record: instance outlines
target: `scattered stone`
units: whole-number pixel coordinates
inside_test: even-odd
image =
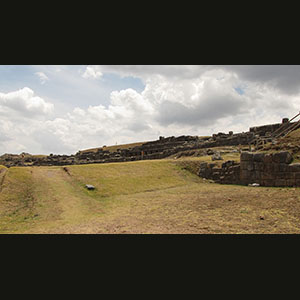
[[[209,149],[207,151],[207,155],[213,155],[215,152],[213,150]]]
[[[212,156],[212,161],[219,160],[223,160],[223,158],[221,156],[220,152],[215,152]]]
[[[258,187],[261,185],[257,183],[252,183],[254,184],[248,184],[249,187]]]
[[[93,190],[96,188],[92,185],[88,184],[87,183],[85,187],[89,190]]]

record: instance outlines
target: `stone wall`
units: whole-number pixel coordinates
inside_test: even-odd
[[[289,127],[290,127],[296,123],[297,122],[291,122],[289,123],[287,118],[282,119],[282,123],[270,124],[261,126],[251,127],[249,131],[254,134],[260,136],[267,136],[269,132],[270,133],[274,132],[277,130],[282,126],[282,130],[286,129]]]
[[[228,134],[220,132],[209,137],[202,138],[197,136],[161,137],[155,141],[148,142],[136,147],[125,149],[118,149],[114,153],[100,148],[95,152],[80,151],[73,155],[51,155],[44,157],[35,157],[26,154],[26,159],[21,155],[4,155],[0,157],[0,163],[8,167],[13,166],[44,166],[82,164],[120,162],[155,159],[160,159],[165,158],[183,151],[188,151],[196,149],[205,149],[217,147],[232,146],[248,146],[257,135],[264,135],[268,132],[272,132],[278,129],[281,125],[290,126],[290,123],[283,122],[283,123],[274,124],[250,128],[250,132],[243,132],[234,134],[231,130]]]
[[[296,163],[292,164],[291,163],[293,159],[291,154],[286,151],[285,152],[273,153],[269,154],[259,153],[251,153],[245,152],[241,154],[240,173],[240,181],[242,184],[257,183],[263,186],[300,186],[300,164]]]
[[[243,152],[241,156],[240,164],[230,161],[225,162],[219,167],[212,163],[201,163],[199,170],[198,175],[204,178],[211,179],[218,183],[233,184],[241,184],[246,185],[256,183],[262,186],[270,186],[287,187],[300,186],[300,163],[292,163],[293,157],[288,151],[268,154]]]
[[[215,163],[208,163],[204,162],[200,164],[198,175],[201,177],[214,180],[216,183],[229,184],[240,184],[240,165],[237,163],[233,161],[226,161],[220,166],[219,166]]]

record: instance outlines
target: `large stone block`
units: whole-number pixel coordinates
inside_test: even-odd
[[[274,163],[272,164],[273,166],[273,172],[275,173],[280,172],[279,168],[280,168],[279,164],[280,165],[279,163]]]
[[[253,171],[254,169],[254,164],[250,162],[249,162],[247,166],[247,170],[249,171]]]
[[[295,186],[295,179],[286,179],[286,186],[291,187]]]
[[[253,161],[253,154],[249,152],[242,152],[240,158],[241,161]]]
[[[286,173],[285,171],[285,175],[286,177],[284,178],[289,179],[295,179],[295,175],[299,173],[293,172],[291,172],[287,171]]]
[[[236,166],[232,166],[232,171],[233,169],[234,173],[239,173],[241,169],[240,165],[234,165]]]
[[[273,179],[266,179],[262,181],[262,184],[265,186],[274,186],[275,184]]]
[[[287,151],[282,151],[278,153],[274,153],[273,156],[273,162],[280,163],[284,163],[288,164],[292,162],[293,159],[291,154]]]
[[[252,173],[250,171],[246,170],[241,170],[240,175],[241,179],[244,180],[250,180],[252,177]]]
[[[254,169],[258,171],[262,171],[264,167],[264,164],[261,162],[254,162]]]
[[[240,165],[240,169],[243,170],[247,170],[248,168],[248,162],[246,161],[241,161]]]
[[[260,180],[261,178],[261,172],[256,170],[255,172],[254,170],[254,177],[255,175],[254,179]]]
[[[266,154],[263,159],[263,161],[265,164],[269,164],[272,163],[272,154]]]
[[[287,166],[288,165],[284,163],[280,163],[279,166],[279,171],[282,172],[286,172],[288,168]]]
[[[291,172],[300,172],[300,163],[295,163],[288,165],[288,171]]]
[[[261,175],[261,179],[264,180],[268,180],[273,179],[275,178],[274,173],[264,172],[262,172]]]
[[[254,163],[255,162],[263,162],[264,156],[266,156],[262,153],[255,153],[253,156]]]
[[[286,179],[286,173],[284,172],[276,172],[275,174],[275,178],[278,179]]]
[[[275,179],[274,184],[274,185],[278,187],[282,187],[286,186],[286,180],[284,179]]]

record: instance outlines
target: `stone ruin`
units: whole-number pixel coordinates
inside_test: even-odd
[[[232,161],[228,161],[219,166],[214,163],[201,163],[198,174],[201,177],[214,180],[216,183],[229,184],[251,185],[256,184],[263,186],[292,187],[300,187],[300,163],[292,163],[292,155],[286,151],[275,153],[257,153],[241,152],[240,163]]]
[[[6,154],[0,157],[0,164],[4,165],[8,167],[15,166],[63,166],[72,165],[134,161],[166,158],[175,154],[192,153],[196,150],[201,151],[206,155],[217,153],[210,148],[230,146],[242,146],[251,151],[251,146],[258,138],[267,137],[272,142],[272,135],[282,129],[286,129],[293,128],[295,123],[291,123],[285,118],[282,123],[253,127],[249,131],[235,134],[231,131],[228,134],[220,132],[209,137],[188,136],[170,137],[160,137],[155,141],[147,142],[141,145],[126,149],[118,149],[113,152],[100,148],[95,151],[79,151],[74,155],[56,155],[50,154],[49,156],[41,157],[34,156],[27,154],[18,155]],[[299,179],[298,167],[282,161],[280,157],[278,161],[276,159],[284,154],[272,156],[272,163],[268,156],[261,158],[262,161],[258,160],[262,155],[241,153],[241,164],[231,161],[224,162],[221,167],[214,163],[205,163],[201,164],[198,175],[205,178],[211,179],[219,183],[248,184],[257,183],[268,186],[276,186],[280,184],[283,186],[300,185]],[[248,156],[249,160],[244,159]],[[267,175],[271,172],[272,175]]]
[[[80,151],[73,155],[51,155],[43,157],[27,156],[25,158],[20,155],[15,155],[7,154],[0,157],[0,163],[8,167],[15,166],[61,166],[79,164],[106,163],[115,162],[124,162],[142,160],[160,159],[165,158],[180,152],[196,149],[201,149],[225,146],[229,146],[248,145],[249,141],[255,136],[251,132],[234,134],[231,132],[227,134],[223,133],[214,134],[213,136],[204,138],[196,136],[162,137],[155,141],[147,142],[141,145],[126,149],[118,149],[113,152],[100,148],[96,151]]]

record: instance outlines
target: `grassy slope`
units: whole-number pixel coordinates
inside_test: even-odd
[[[0,233],[168,233],[300,233],[300,208],[299,189],[283,188],[253,188],[241,186],[226,186],[206,182],[180,167],[177,160],[155,160],[124,163],[117,163],[93,165],[68,166],[70,176],[59,167],[12,168],[8,169],[0,197]],[[98,188],[94,191],[88,191],[83,187],[87,183],[93,184]],[[264,220],[259,219],[262,215]]]
[[[100,149],[102,149],[107,151],[114,152],[118,150],[116,149],[127,149],[142,145],[147,142],[135,142],[137,143],[124,144],[122,145],[106,146],[98,148],[95,148],[83,150],[79,151],[82,153],[87,152],[96,152]]]

